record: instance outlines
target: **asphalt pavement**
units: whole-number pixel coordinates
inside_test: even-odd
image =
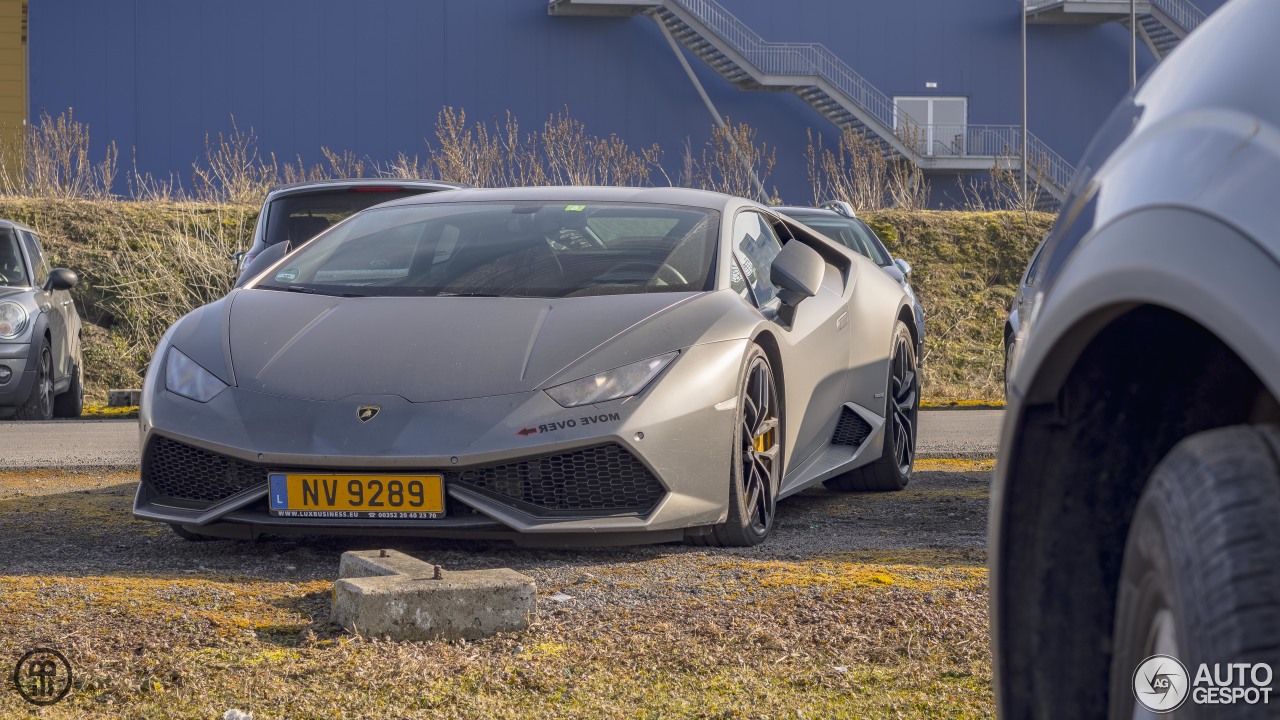
[[[137,420],[69,420],[46,422],[0,422],[0,438],[4,453],[0,457],[0,470],[47,468],[83,469],[87,468],[124,469],[136,467],[138,463],[138,429]],[[973,458],[994,457],[997,450],[1003,410],[937,410],[921,412],[918,446],[919,457],[950,457]]]

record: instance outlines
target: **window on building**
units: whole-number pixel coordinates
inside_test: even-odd
[[[966,154],[967,116],[967,97],[896,97],[895,102],[895,131],[906,141],[914,144],[920,154],[928,156],[962,156]]]

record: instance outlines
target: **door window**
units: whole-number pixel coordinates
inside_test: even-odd
[[[783,246],[770,225],[758,212],[740,212],[735,219],[733,236],[735,256],[739,263],[758,305],[762,307],[771,302],[777,295],[778,291],[769,278],[771,265]]]
[[[32,234],[25,231],[21,233],[27,247],[28,254],[31,260],[32,269],[34,276],[34,285],[38,287],[43,287],[48,278],[50,271],[37,238]]]

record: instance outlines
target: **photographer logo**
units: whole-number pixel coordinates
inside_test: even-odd
[[[1274,671],[1268,663],[1200,663],[1193,678],[1180,660],[1168,655],[1154,655],[1143,661],[1135,670],[1132,681],[1134,696],[1141,706],[1154,713],[1167,713],[1176,709],[1189,699],[1195,705],[1269,704]]]
[[[35,648],[24,654],[18,662],[14,670],[13,679],[17,691],[27,702],[37,705],[52,705],[62,700],[71,689],[72,679],[71,665],[63,654],[56,650],[48,648]]]
[[[1139,704],[1154,713],[1166,713],[1175,710],[1185,702],[1188,696],[1189,676],[1186,669],[1179,660],[1167,655],[1154,655],[1141,662],[1134,673],[1132,681],[1133,692]]]

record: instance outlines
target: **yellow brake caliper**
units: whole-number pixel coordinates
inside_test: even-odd
[[[775,430],[771,428],[761,435],[753,440],[753,447],[756,452],[766,452],[774,443],[773,435]]]

